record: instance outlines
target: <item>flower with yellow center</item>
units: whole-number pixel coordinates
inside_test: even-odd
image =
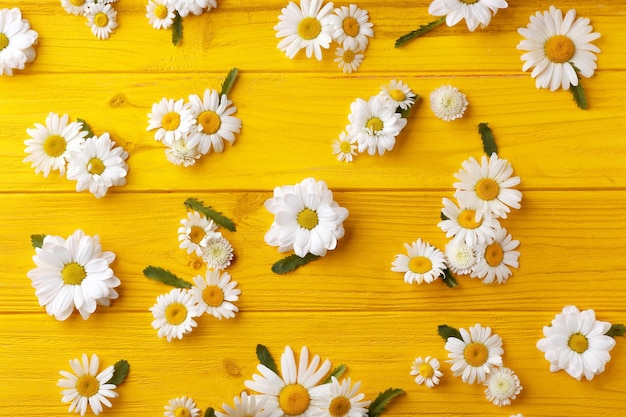
[[[66,12],[77,16],[81,16],[85,14],[87,6],[96,2],[93,0],[61,0],[61,4]]]
[[[322,61],[322,49],[328,49],[332,40],[333,27],[329,21],[333,6],[332,2],[323,5],[323,0],[301,0],[299,6],[291,0],[288,5],[282,9],[278,18],[279,22],[274,28],[277,38],[281,38],[277,47],[286,54],[292,60],[301,49],[305,49],[306,57],[310,58],[314,55],[317,60]]]
[[[357,153],[357,149],[356,138],[348,135],[346,132],[341,132],[338,139],[332,143],[332,151],[333,155],[337,155],[337,161],[344,161],[348,163],[353,161],[354,157]]]
[[[174,141],[186,138],[190,133],[196,122],[192,112],[190,103],[185,103],[183,99],[176,100],[172,99],[162,98],[160,102],[154,103],[148,116],[148,124],[147,131],[156,130],[154,137],[156,141],[161,141],[167,146],[172,146]]]
[[[499,222],[488,215],[479,215],[477,221],[476,210],[463,207],[459,207],[451,200],[447,198],[443,198],[443,205],[442,214],[445,219],[437,224],[446,233],[446,237],[455,239],[463,242],[470,246],[484,243],[495,237],[496,230],[500,228]]]
[[[367,11],[359,8],[353,3],[348,6],[342,6],[335,9],[329,20],[333,30],[333,39],[345,49],[361,52],[367,48],[369,39],[374,36],[373,25],[369,20],[369,16]]]
[[[170,0],[148,0],[146,7],[146,16],[154,29],[166,29],[172,26],[175,15],[175,10],[169,5],[171,4]]]
[[[222,405],[223,412],[216,411],[215,413],[217,417],[279,417],[283,415],[282,411],[275,402],[271,402],[270,397],[259,395],[248,395],[245,391],[242,392],[240,397],[234,397],[234,407],[227,404]]]
[[[517,395],[521,392],[522,387],[518,377],[511,369],[504,367],[494,367],[484,383],[487,387],[485,391],[486,398],[494,404],[500,407],[510,405],[512,400],[516,399]]]
[[[531,78],[535,78],[536,88],[549,88],[552,92],[560,87],[566,90],[573,86],[578,86],[580,76],[588,78],[595,74],[597,55],[601,50],[591,42],[601,37],[589,24],[590,20],[586,18],[576,18],[576,10],[570,9],[564,17],[561,10],[551,6],[548,11],[538,12],[530,18],[530,22],[526,28],[519,28],[518,32],[525,38],[517,45],[517,49],[528,52],[523,54],[521,58],[524,62],[523,71],[527,71],[532,68]]]
[[[237,282],[231,280],[230,274],[225,272],[220,275],[219,271],[207,270],[205,278],[199,275],[193,278],[194,286],[189,290],[191,295],[202,311],[212,315],[219,319],[225,318],[227,319],[235,317],[235,313],[239,311],[237,306],[234,304],[239,298],[241,292],[237,287]]]
[[[419,357],[414,360],[411,370],[410,375],[415,376],[415,381],[418,385],[424,383],[427,387],[432,388],[436,385],[438,385],[443,374],[440,370],[440,363],[438,359],[428,356],[424,358]]]
[[[364,58],[364,54],[355,51],[350,49],[345,49],[341,47],[338,47],[335,54],[336,56],[334,62],[338,63],[338,68],[342,69],[343,73],[351,73],[357,70],[361,64]]]
[[[26,63],[33,62],[37,54],[33,46],[37,44],[38,38],[38,33],[30,28],[30,23],[27,19],[23,19],[19,8],[15,7],[10,9],[0,9],[0,76],[5,74],[11,76],[14,69],[24,69]]]
[[[194,253],[198,256],[203,256],[203,249],[207,243],[206,238],[211,237],[219,237],[222,233],[216,232],[217,226],[211,219],[207,219],[203,214],[195,211],[188,211],[186,219],[181,219],[178,234],[179,247],[186,250],[188,254]]]
[[[511,267],[516,268],[520,265],[518,261],[521,252],[515,250],[521,243],[517,240],[513,240],[511,235],[503,228],[498,228],[495,233],[494,237],[483,244],[477,245],[477,251],[479,258],[478,262],[471,271],[471,277],[482,279],[483,284],[489,284],[495,281],[500,284],[505,283],[512,274]]]
[[[410,244],[404,243],[404,247],[406,248],[408,255],[400,254],[396,255],[392,265],[391,270],[395,272],[404,272],[404,282],[411,284],[414,283],[420,284],[423,282],[430,283],[442,276],[446,267],[444,254],[440,250],[421,240],[421,238]]]
[[[197,95],[190,95],[189,99],[192,116],[197,119],[197,124],[195,128],[191,133],[191,138],[198,142],[197,149],[202,154],[206,154],[212,150],[218,153],[224,151],[224,141],[228,142],[232,145],[236,139],[235,134],[240,132],[242,125],[241,120],[232,114],[237,113],[237,109],[226,95],[219,95],[219,91],[207,89],[204,93],[202,98]]]
[[[366,417],[368,412],[367,408],[372,401],[364,400],[365,395],[359,392],[362,383],[358,381],[353,386],[349,377],[339,382],[335,376],[331,376],[331,383],[320,385],[311,389],[312,404],[317,408],[312,414],[315,417]]]
[[[186,396],[170,399],[165,407],[164,417],[199,417],[200,413],[200,409],[196,407],[196,403],[192,398]]]
[[[490,23],[492,16],[496,14],[499,9],[507,8],[509,4],[504,0],[433,0],[428,9],[429,13],[434,16],[446,16],[446,25],[452,27],[462,20],[465,19],[469,31],[474,31],[479,25],[484,28]]]
[[[156,300],[156,304],[150,308],[154,318],[152,322],[152,327],[157,330],[159,337],[166,337],[168,342],[175,338],[182,339],[184,335],[189,334],[197,324],[194,319],[204,312],[189,292],[180,288],[174,288],[168,293],[159,295]]]
[[[477,383],[483,383],[493,367],[502,365],[502,360],[501,356],[504,352],[502,348],[502,340],[498,334],[491,334],[491,327],[483,327],[478,323],[468,330],[464,329],[458,329],[462,338],[448,337],[444,348],[449,352],[449,362],[454,376],[461,376],[463,381],[470,384]]]
[[[387,84],[382,85],[380,93],[389,103],[393,107],[397,109],[406,110],[412,106],[419,97],[413,92],[407,84],[400,80],[393,79]]]
[[[111,4],[97,3],[91,3],[86,7],[85,12],[88,22],[93,34],[100,40],[107,39],[111,36],[110,35],[118,25],[116,20],[117,16],[117,11],[113,8]]]

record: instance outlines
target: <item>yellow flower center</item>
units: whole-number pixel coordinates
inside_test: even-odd
[[[382,130],[384,126],[383,122],[380,118],[376,117],[373,117],[367,121],[366,126],[367,129],[371,129],[373,133],[377,133]]]
[[[477,182],[475,187],[475,191],[478,197],[482,200],[489,201],[495,199],[499,195],[500,189],[498,183],[494,180],[490,178],[483,178]]]
[[[217,307],[221,305],[224,300],[224,294],[222,289],[215,285],[209,285],[202,291],[202,295],[203,299],[209,306],[213,307]]]
[[[588,348],[588,339],[584,335],[579,333],[574,333],[576,334],[571,335],[568,341],[568,346],[574,351],[580,354],[584,353]]]
[[[557,63],[562,63],[567,62],[574,56],[576,48],[572,40],[568,37],[564,35],[554,35],[547,40],[544,46],[544,51],[547,58],[551,61]]]
[[[105,166],[102,160],[96,157],[89,159],[89,161],[87,167],[88,172],[94,175],[100,175],[104,172],[105,168]]]
[[[352,146],[350,142],[346,141],[342,141],[341,143],[340,141],[340,149],[342,153],[351,153],[352,149]]]
[[[474,229],[478,228],[482,224],[482,220],[476,222],[475,220],[476,210],[466,209],[461,211],[458,217],[458,222],[463,228],[468,229]]]
[[[197,118],[198,122],[202,127],[202,132],[206,134],[212,134],[216,133],[219,129],[221,125],[221,120],[218,114],[212,111],[208,110],[201,113]]]
[[[171,111],[167,113],[162,117],[161,124],[164,129],[170,131],[172,131],[178,128],[180,124],[180,115],[176,112]]]
[[[430,259],[426,257],[422,256],[413,256],[409,261],[409,269],[413,272],[419,274],[424,274],[432,269],[432,263]]]
[[[392,99],[396,101],[404,101],[406,98],[406,96],[402,90],[398,89],[393,89],[389,91],[389,94]]]
[[[480,1],[481,0],[460,0],[461,3],[467,4],[471,5],[476,3]]]
[[[100,385],[96,377],[92,375],[86,374],[79,377],[76,384],[76,389],[81,397],[90,397],[94,395],[99,391]]]
[[[191,242],[195,244],[199,244],[206,234],[205,230],[202,227],[198,226],[192,226],[190,231],[189,234],[189,238]]]
[[[177,417],[190,417],[191,415],[190,410],[185,407],[178,407],[174,412],[174,416]]]
[[[499,243],[495,242],[486,247],[485,254],[485,260],[489,266],[495,267],[501,264],[503,260],[504,255],[504,251],[502,247]]]
[[[354,17],[348,16],[343,20],[342,27],[345,33],[349,36],[354,37],[358,35],[360,31],[360,26],[358,22]]]
[[[342,417],[346,415],[350,411],[351,407],[351,403],[346,397],[342,396],[338,396],[333,399],[330,404],[328,409],[329,413],[332,417]]]
[[[160,4],[155,7],[154,12],[155,17],[159,19],[165,19],[168,15],[168,11],[169,13],[167,6]]]
[[[420,365],[419,370],[419,374],[424,378],[431,378],[434,376],[435,372],[433,367],[428,363],[424,363]]]
[[[297,216],[297,220],[300,226],[306,229],[311,230],[317,226],[319,221],[317,213],[315,211],[308,208],[304,208]]]
[[[0,33],[0,51],[1,51],[8,46],[9,42],[9,39],[4,33]]]
[[[85,2],[85,0],[70,0],[70,3],[75,6],[80,6],[84,4]]]
[[[348,49],[344,51],[343,56],[342,58],[345,63],[349,63],[348,64],[353,62],[355,58],[355,54],[354,51]]]
[[[87,275],[84,267],[76,263],[67,263],[64,267],[61,273],[62,278],[65,284],[72,285],[76,285],[80,284]]]
[[[489,352],[487,348],[483,343],[477,342],[469,343],[464,350],[464,357],[466,361],[470,366],[475,367],[479,367],[486,363],[489,355]]]
[[[45,140],[43,146],[44,151],[48,156],[53,157],[57,157],[61,155],[65,152],[66,148],[66,143],[65,138],[59,135],[49,135]]]
[[[298,26],[298,32],[301,38],[305,40],[311,40],[316,38],[321,32],[322,26],[318,19],[314,17],[306,17],[302,19]]]
[[[309,393],[305,387],[296,383],[285,385],[279,395],[279,405],[283,412],[288,415],[295,416],[302,414],[308,409],[310,402],[310,397]]]
[[[94,16],[94,24],[99,27],[101,28],[107,26],[109,22],[109,18],[107,14],[102,12],[98,13]]]
[[[187,309],[183,303],[175,302],[169,305],[168,305],[165,311],[165,318],[170,324],[174,325],[178,325],[184,322],[187,317]]]

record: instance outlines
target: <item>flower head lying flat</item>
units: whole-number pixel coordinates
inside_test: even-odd
[[[184,397],[170,399],[165,407],[164,417],[200,417],[200,409],[196,405],[195,401],[191,398],[186,396],[182,396]]]
[[[182,339],[184,335],[190,334],[194,327],[197,327],[197,323],[194,319],[200,316],[203,312],[202,308],[196,301],[189,292],[180,288],[174,288],[168,293],[159,295],[154,306],[150,308],[154,318],[152,323],[152,327],[157,330],[159,338],[165,337],[169,343],[173,338]]]
[[[500,284],[505,283],[512,274],[511,267],[516,268],[520,265],[518,261],[520,255],[519,251],[515,250],[520,244],[519,240],[514,240],[505,228],[497,228],[494,237],[489,239],[485,243],[477,245],[478,262],[473,266],[470,277],[482,279],[483,284],[489,284],[493,282]]]
[[[446,233],[446,237],[462,241],[470,246],[474,246],[479,243],[484,243],[495,237],[496,230],[500,228],[499,222],[488,214],[486,215],[479,215],[477,221],[476,210],[463,207],[459,207],[450,199],[444,197],[442,213],[445,219],[437,224]]]
[[[13,70],[17,69],[20,70],[24,69],[26,63],[33,62],[36,56],[36,52],[34,47],[38,41],[38,33],[32,29],[28,20],[22,18],[21,10],[18,8],[5,9],[0,9],[0,75],[13,75]]]
[[[507,0],[475,0],[471,1],[461,0],[433,0],[429,6],[428,11],[431,15],[438,16],[445,16],[447,25],[451,27],[463,20],[465,20],[468,30],[472,32],[479,26],[484,27],[488,26],[491,20],[492,16],[496,14],[499,9],[508,8]]]
[[[463,382],[470,384],[485,382],[493,367],[502,365],[502,355],[504,351],[502,348],[502,340],[500,336],[492,332],[490,327],[484,327],[477,323],[467,331],[466,329],[459,329],[460,337],[448,337],[446,341],[445,348],[449,353],[449,362],[454,376],[461,376]]]
[[[351,73],[357,71],[362,62],[364,58],[364,54],[348,48],[345,49],[341,47],[338,47],[335,54],[337,56],[334,60],[338,65],[339,68],[342,69],[343,73]]]
[[[232,406],[225,404],[222,405],[223,412],[216,411],[215,413],[217,417],[279,417],[284,414],[277,405],[270,406],[270,397],[261,395],[248,395],[245,391],[239,396],[234,397],[234,405]]]
[[[195,211],[189,211],[187,214],[187,218],[180,221],[181,225],[178,229],[178,241],[180,242],[179,247],[186,250],[188,254],[194,253],[198,256],[202,256],[203,250],[203,246],[206,242],[205,238],[208,236],[221,236],[221,233],[216,231],[218,227],[211,219],[207,219],[203,214]]]
[[[333,39],[344,48],[360,52],[366,50],[370,38],[374,36],[373,25],[369,20],[369,15],[367,11],[359,8],[355,3],[348,6],[343,6],[336,8],[330,18],[330,22],[333,29]]]
[[[410,374],[410,375],[415,376],[415,381],[418,385],[425,384],[427,387],[432,388],[436,385],[438,385],[443,374],[440,370],[440,363],[438,359],[427,356],[425,358],[419,357],[414,360]]]
[[[331,382],[317,386],[311,389],[311,401],[316,409],[311,413],[312,417],[364,417],[368,415],[368,411],[367,407],[372,403],[368,400],[364,400],[365,395],[359,392],[361,385],[360,380],[353,385],[349,377],[340,382],[335,376],[331,376]]]
[[[233,303],[237,301],[241,292],[237,287],[237,282],[231,280],[231,275],[227,272],[220,274],[220,272],[208,270],[205,277],[197,276],[193,279],[194,285],[189,291],[194,301],[198,304],[202,311],[212,315],[218,319],[226,318],[227,319],[235,317],[235,313],[239,311],[237,306]]]
[[[462,118],[468,105],[468,102],[465,95],[458,90],[458,88],[448,85],[444,85],[433,91],[430,95],[430,106],[435,116],[447,122],[457,119]]]
[[[487,388],[485,390],[486,398],[494,404],[500,407],[510,405],[512,400],[516,399],[517,395],[521,392],[522,387],[518,377],[511,369],[504,367],[493,367],[484,384]]]
[[[444,254],[438,249],[432,246],[428,243],[419,239],[410,245],[406,243],[404,245],[407,250],[408,255],[400,254],[395,256],[391,270],[395,272],[404,272],[404,282],[411,284],[414,283],[420,284],[424,282],[430,283],[442,276],[446,267],[446,262]]]
[[[332,144],[333,151],[333,155],[337,155],[337,161],[353,162],[354,157],[357,153],[357,143],[356,137],[350,136],[343,132],[339,134],[339,139],[335,140]]]
[[[113,32],[118,27],[117,18],[117,12],[112,5],[118,0],[61,0],[61,5],[67,13],[79,16],[84,16],[87,20],[86,24],[89,26],[94,36],[101,40],[108,39]]]
[[[156,29],[167,29],[171,27],[174,21],[176,15],[176,11],[171,5],[171,0],[149,0],[146,6],[146,16],[148,19],[151,26]]]

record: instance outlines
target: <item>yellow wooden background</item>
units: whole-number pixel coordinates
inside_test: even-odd
[[[578,382],[562,372],[554,373],[535,346],[543,327],[567,304],[596,309],[598,319],[626,323],[624,248],[626,244],[626,106],[626,1],[560,1],[559,9],[576,8],[603,36],[595,43],[602,49],[595,77],[583,81],[591,109],[577,110],[569,92],[537,90],[528,73],[522,73],[517,28],[526,26],[532,13],[549,9],[551,2],[510,0],[509,8],[498,12],[487,29],[469,33],[464,24],[442,28],[397,50],[392,41],[433,18],[426,13],[429,2],[360,0],[357,5],[368,10],[375,32],[358,73],[344,76],[333,61],[334,50],[326,52],[324,61],[307,60],[301,53],[292,61],[277,49],[273,27],[286,0],[220,0],[218,8],[202,16],[184,18],[184,44],[174,48],[168,31],[153,30],[145,17],[145,1],[123,0],[117,3],[119,27],[108,41],[93,38],[83,18],[66,14],[57,0],[0,1],[0,8],[18,6],[40,36],[36,61],[12,77],[0,77],[0,209],[0,405],[4,416],[58,416],[67,414],[56,383],[68,360],[85,352],[98,354],[106,366],[124,357],[131,363],[131,373],[105,416],[160,416],[168,399],[187,394],[202,408],[230,403],[256,370],[255,345],[262,342],[278,358],[286,344],[298,351],[303,344],[335,365],[344,364],[370,400],[387,387],[403,388],[407,394],[391,403],[387,416],[570,416],[626,416],[626,340],[619,338],[605,372],[591,381]],[[454,177],[464,159],[482,156],[477,124],[487,121],[495,134],[500,156],[509,160],[522,180],[523,205],[503,223],[520,243],[520,267],[505,285],[485,285],[465,277],[453,291],[441,283],[411,286],[390,269],[394,256],[419,237],[441,248],[447,241],[437,225],[442,197],[452,198]],[[171,343],[157,337],[149,309],[167,286],[145,279],[141,269],[150,264],[165,267],[189,280],[197,273],[185,251],[177,247],[177,231],[187,197],[202,199],[235,220],[239,231],[227,234],[239,259],[229,270],[242,291],[237,318],[219,321],[204,315],[191,335]],[[41,233],[69,236],[77,227],[101,237],[103,248],[117,253],[113,268],[122,281],[119,299],[84,321],[76,314],[60,323],[39,307],[26,272],[33,267],[30,234]],[[128,186],[111,190],[103,200],[74,190],[75,183],[55,174],[45,179],[23,162],[27,128],[44,121],[49,111],[87,120],[97,134],[107,131],[130,152]],[[275,186],[293,184],[309,176],[326,181],[340,204],[350,210],[345,237],[325,258],[284,277],[272,274],[269,267],[283,255],[262,242],[273,218],[262,206]],[[173,166],[164,158],[163,147],[146,131],[148,111],[161,97],[180,98],[218,86],[233,66],[241,70],[231,95],[244,126],[235,144],[187,169]],[[417,104],[394,150],[381,156],[360,155],[352,165],[335,161],[330,144],[346,126],[350,103],[357,97],[367,98],[392,79],[402,79],[423,97],[442,84],[453,84],[466,94],[471,105],[463,119],[448,123],[435,118],[424,99]],[[516,371],[525,389],[510,407],[499,408],[485,400],[482,387],[466,385],[450,374],[443,342],[435,330],[442,323],[463,328],[479,323],[490,327],[504,338],[504,364]],[[428,355],[441,359],[444,378],[435,390],[416,385],[409,373],[413,358]]]

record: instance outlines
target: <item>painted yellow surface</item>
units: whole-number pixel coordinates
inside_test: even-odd
[[[531,13],[549,8],[550,2],[510,0],[509,8],[499,11],[488,28],[469,33],[463,25],[444,27],[399,49],[392,48],[395,38],[433,19],[427,14],[428,1],[360,1],[357,5],[368,10],[376,32],[359,72],[343,75],[332,61],[334,51],[326,51],[322,63],[299,56],[290,61],[277,48],[273,28],[285,1],[219,0],[219,7],[209,13],[184,19],[184,43],[176,48],[170,42],[170,32],[153,30],[145,17],[145,1],[125,0],[116,3],[119,27],[108,41],[95,40],[82,18],[65,14],[58,1],[0,1],[1,8],[18,6],[40,36],[36,61],[12,77],[0,77],[1,174],[0,213],[0,406],[6,416],[57,416],[67,414],[56,383],[69,358],[96,352],[106,366],[124,357],[131,363],[131,373],[105,416],[160,416],[168,399],[184,395],[193,397],[202,409],[230,404],[256,370],[255,346],[262,342],[278,358],[286,344],[298,351],[303,345],[337,365],[345,363],[369,400],[390,386],[407,391],[387,408],[387,416],[593,416],[626,415],[626,340],[619,338],[605,372],[591,381],[576,381],[563,372],[551,373],[542,353],[535,348],[543,327],[566,305],[595,309],[599,320],[626,323],[624,248],[626,244],[626,110],[622,103],[626,92],[626,0],[587,2],[567,0],[555,5],[563,9],[576,8],[601,34],[598,72],[584,83],[591,109],[577,110],[568,92],[537,90],[528,73],[522,73],[517,28],[526,26]],[[502,222],[521,245],[520,266],[505,285],[489,285],[461,276],[459,288],[449,289],[440,282],[412,287],[390,269],[393,256],[404,251],[402,244],[421,238],[443,249],[447,238],[437,226],[442,197],[452,198],[454,177],[464,159],[482,156],[477,124],[490,123],[502,157],[508,159],[521,179],[522,207]],[[237,318],[219,321],[205,315],[191,335],[171,343],[157,337],[149,308],[168,287],[146,279],[141,272],[146,265],[160,265],[187,279],[203,272],[177,244],[177,230],[188,196],[202,199],[236,221],[239,230],[225,233],[238,257],[229,271],[242,291]],[[30,234],[41,233],[68,236],[77,228],[99,235],[104,249],[117,253],[113,268],[121,280],[120,298],[85,321],[75,314],[62,323],[47,315],[38,304],[26,272],[33,267]],[[54,174],[44,179],[23,162],[26,128],[43,122],[49,111],[87,120],[97,134],[107,131],[130,152],[128,184],[98,200],[88,193],[75,193],[73,182]],[[262,240],[273,219],[263,206],[275,186],[292,184],[310,176],[327,181],[339,204],[349,209],[345,236],[328,256],[286,276],[273,275],[269,267],[282,256]],[[235,144],[187,169],[168,164],[161,146],[146,129],[148,111],[162,97],[183,98],[220,85],[230,67],[241,70],[231,95],[244,126]],[[360,155],[352,165],[336,162],[329,145],[346,126],[351,101],[369,97],[391,79],[402,79],[423,97],[442,84],[453,84],[466,94],[471,105],[463,119],[448,123],[435,118],[424,98],[417,104],[394,150],[382,156]],[[501,409],[487,402],[481,386],[469,386],[451,375],[437,325],[459,326],[488,325],[504,339],[504,364],[517,372],[524,388],[512,405]],[[435,390],[416,385],[409,373],[413,358],[428,355],[440,358],[445,377]]]

